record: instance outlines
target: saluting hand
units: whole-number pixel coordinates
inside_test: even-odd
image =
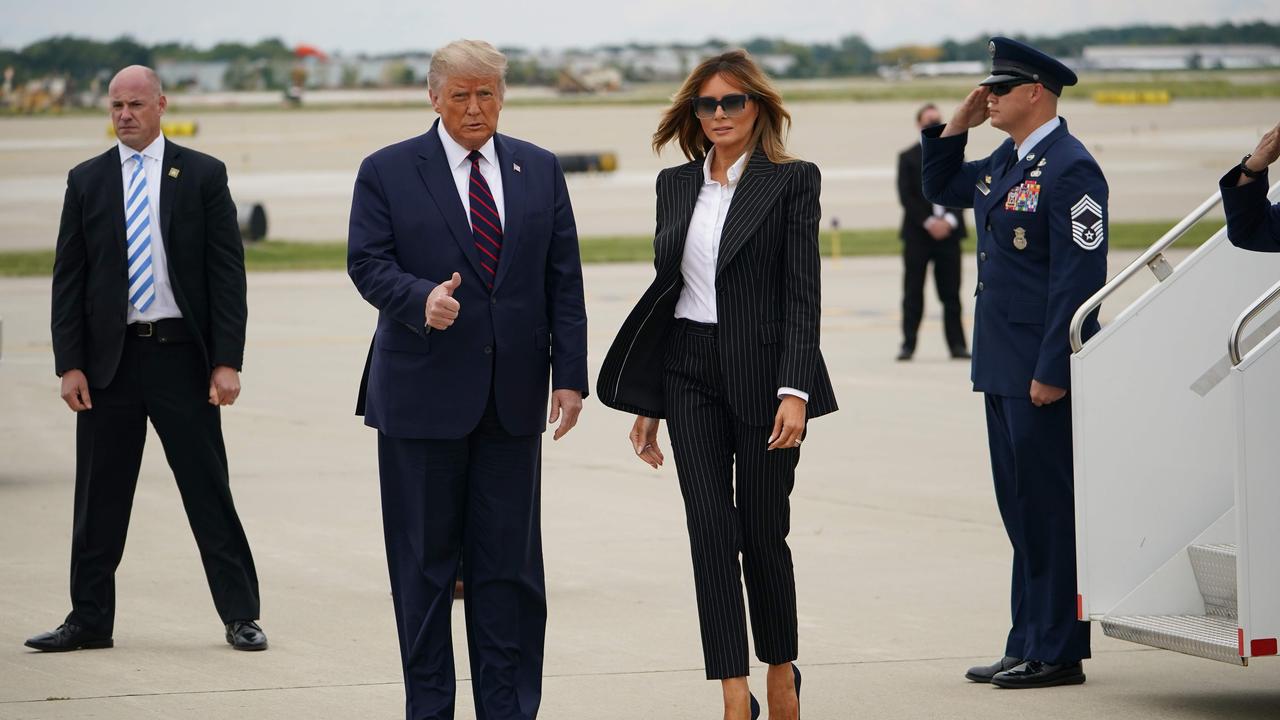
[[[1260,172],[1266,169],[1280,157],[1280,123],[1279,123],[1262,136],[1246,164],[1249,170],[1255,172]],[[1241,174],[1239,185],[1246,184],[1254,179]]]
[[[658,443],[658,431],[660,424],[660,419],[637,416],[630,433],[629,438],[636,454],[641,460],[655,469],[659,468],[664,463],[664,457]]]
[[[988,87],[979,86],[970,93],[956,110],[939,137],[948,137],[961,134],[972,128],[980,126],[988,120],[989,116],[988,100],[991,92]]]
[[[444,330],[450,327],[458,316],[460,309],[460,303],[451,296],[461,282],[461,277],[458,272],[454,272],[450,279],[436,286],[428,295],[425,311],[426,324],[435,330]]]

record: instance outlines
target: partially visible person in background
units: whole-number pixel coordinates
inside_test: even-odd
[[[1261,252],[1280,252],[1280,204],[1271,204],[1267,197],[1269,185],[1268,169],[1280,156],[1280,122],[1262,136],[1253,152],[1244,156],[1240,163],[1221,178],[1220,186],[1227,223],[1229,241],[1238,247]]]
[[[903,209],[903,219],[900,234],[903,244],[904,279],[903,286],[902,317],[903,342],[896,360],[911,361],[916,349],[918,331],[924,310],[924,287],[928,266],[932,261],[936,290],[943,309],[945,338],[951,357],[957,359],[970,359],[963,325],[960,295],[961,273],[961,241],[967,235],[962,208],[944,207],[930,202],[924,197],[922,189],[922,147],[918,141],[900,153],[897,172],[898,197]],[[917,131],[943,123],[942,115],[936,105],[929,103],[920,108],[916,115]]]
[[[240,650],[266,650],[268,640],[259,626],[259,588],[252,555],[231,497],[227,457],[220,422],[220,409],[238,398],[247,322],[246,276],[237,213],[228,190],[226,168],[219,160],[168,141],[160,131],[166,103],[158,77],[149,67],[131,66],[121,70],[109,84],[111,116],[118,142],[104,153],[72,169],[68,177],[52,278],[52,342],[63,401],[77,414],[75,500],[71,560],[71,613],[59,628],[27,640],[26,646],[46,652],[113,647],[115,572],[122,557],[149,420],[158,435],[180,491],[228,643]]]

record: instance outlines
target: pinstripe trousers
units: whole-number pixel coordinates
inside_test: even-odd
[[[664,375],[668,427],[689,530],[702,644],[708,680],[748,676],[748,644],[742,582],[744,578],[757,659],[769,664],[781,664],[796,660],[798,653],[797,609],[792,556],[786,540],[789,530],[790,498],[799,448],[766,451],[771,427],[750,426],[739,421],[725,398],[715,326],[678,320],[669,336]]]

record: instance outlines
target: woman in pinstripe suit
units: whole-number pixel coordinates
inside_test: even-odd
[[[674,141],[690,162],[662,171],[657,179],[656,278],[625,322],[604,363],[597,386],[604,404],[637,415],[630,437],[637,457],[657,469],[665,460],[658,441],[659,420],[666,417],[690,535],[706,677],[722,681],[726,720],[756,718],[760,710],[748,687],[747,616],[740,577],[745,579],[756,656],[769,666],[767,682],[771,720],[792,720],[799,717],[798,634],[793,566],[789,546],[789,499],[807,420],[836,410],[833,390],[819,349],[820,263],[818,242],[820,176],[816,166],[787,156],[783,141],[791,120],[776,90],[746,52],[734,51],[704,60],[684,83],[652,139],[655,151]]]

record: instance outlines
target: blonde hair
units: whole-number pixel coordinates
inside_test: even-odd
[[[508,65],[506,57],[490,43],[477,40],[456,40],[435,51],[431,58],[428,74],[428,87],[433,93],[438,93],[450,77],[482,78],[495,76],[499,78],[498,96],[505,95],[505,77]]]
[[[783,106],[781,97],[771,81],[746,51],[738,49],[726,52],[706,59],[692,71],[672,100],[672,104],[664,114],[652,139],[652,145],[655,153],[672,141],[677,143],[682,153],[690,160],[703,160],[713,144],[703,131],[701,123],[694,114],[693,103],[704,83],[718,74],[747,93],[759,109],[750,146],[763,150],[770,161],[778,164],[796,160],[786,152],[785,141],[791,122],[790,114]]]

